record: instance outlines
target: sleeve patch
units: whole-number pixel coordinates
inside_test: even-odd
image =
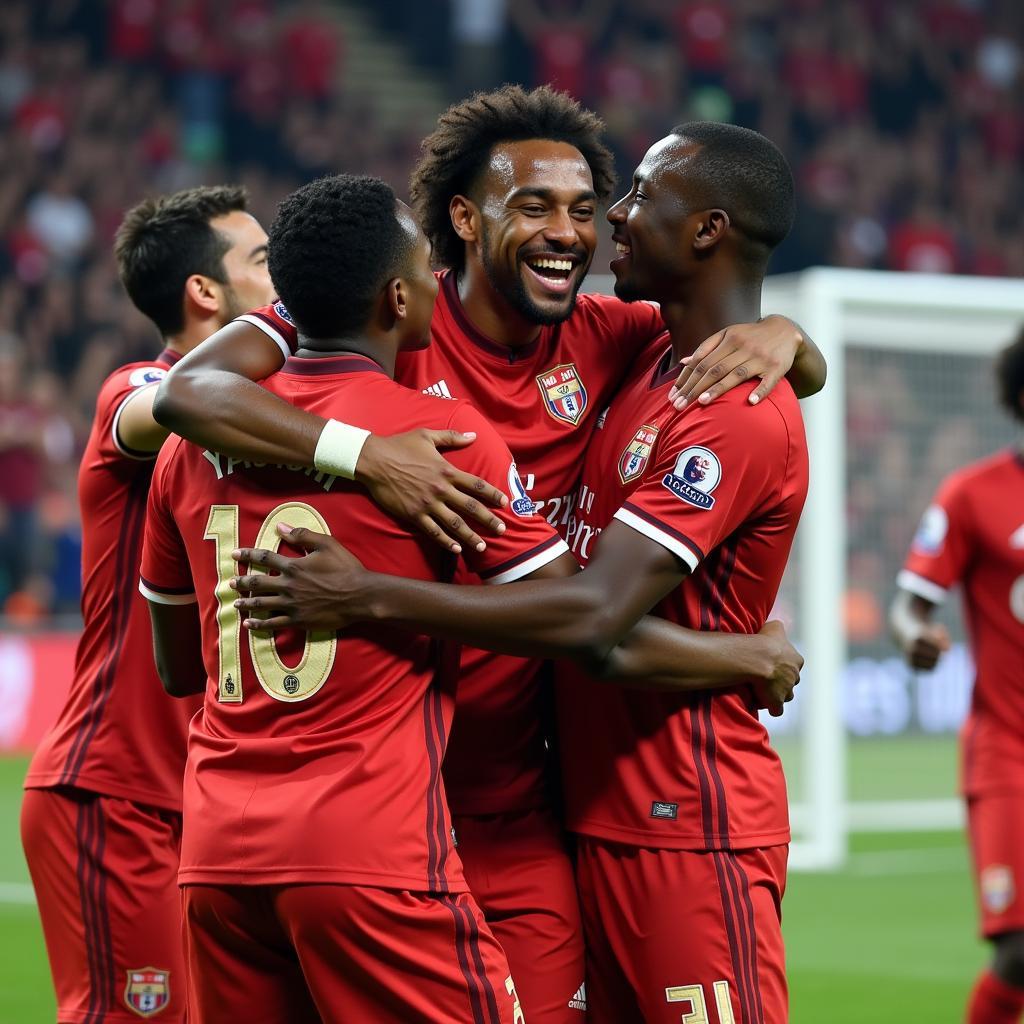
[[[284,303],[279,300],[272,305],[275,312],[279,317],[290,325],[294,326],[294,322]]]
[[[687,448],[678,455],[673,470],[662,477],[662,485],[680,500],[699,508],[707,510],[714,506],[715,500],[712,493],[721,481],[722,472],[721,463],[713,451],[702,446],[692,446]]]
[[[513,461],[510,465],[507,478],[509,495],[511,499],[510,507],[515,515],[523,518],[533,516],[535,509],[535,504],[529,496],[518,474],[516,465]]]
[[[166,369],[158,367],[144,367],[134,370],[130,375],[128,381],[129,386],[136,388],[160,382],[166,377],[167,373]]]
[[[942,551],[949,527],[947,512],[940,505],[931,505],[923,515],[916,533],[913,539],[912,546],[915,552],[928,556],[936,556]]]

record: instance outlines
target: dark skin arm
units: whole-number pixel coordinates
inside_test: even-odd
[[[920,670],[931,670],[936,666],[941,654],[950,649],[950,638],[944,626],[931,620],[937,606],[923,597],[901,589],[893,600],[889,620],[892,635],[910,667]]]
[[[688,690],[753,684],[763,705],[778,715],[799,677],[802,658],[791,648],[777,624],[771,624],[756,637],[689,630],[645,614],[680,583],[689,570],[671,552],[622,524],[612,523],[604,533],[598,552],[584,573],[567,553],[520,582],[499,587],[461,587],[370,573],[334,539],[302,530],[287,533],[289,542],[311,552],[296,560],[266,550],[241,549],[235,560],[279,572],[279,577],[249,572],[232,585],[246,596],[235,603],[247,617],[248,628],[337,629],[359,620],[386,622],[503,653],[566,658],[581,662],[592,674],[642,688]]]
[[[160,425],[201,446],[236,458],[254,461],[312,466],[317,443],[326,420],[283,401],[256,383],[282,368],[283,357],[275,342],[252,324],[242,321],[229,323],[178,362],[159,387],[151,412]],[[460,551],[460,544],[480,550],[484,543],[471,524],[494,533],[504,528],[489,509],[507,503],[503,493],[482,479],[460,471],[438,453],[439,448],[463,447],[473,439],[456,431],[421,429],[389,437],[373,435],[365,441],[356,466],[356,480],[365,486],[379,506],[423,532],[446,550]]]
[[[754,404],[764,398],[785,375],[798,398],[809,397],[823,389],[827,375],[827,365],[819,349],[800,327],[786,317],[772,315],[762,319],[761,323],[770,325],[775,329],[768,333],[739,336],[735,328],[727,328],[703,342],[690,357],[683,358],[684,367],[668,397],[679,410],[694,400],[706,404],[738,385],[755,377],[761,377],[761,382],[748,399]]]
[[[168,605],[149,602],[156,668],[166,691],[172,697],[185,697],[203,693],[206,687],[207,675],[202,655],[200,622],[198,604]]]

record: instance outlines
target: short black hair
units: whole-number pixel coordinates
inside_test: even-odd
[[[1000,401],[1013,417],[1019,421],[1024,422],[1024,409],[1021,404],[1024,399],[1024,327],[1022,327],[1014,341],[1000,351],[996,359],[995,370],[998,393]]]
[[[397,198],[392,188],[380,178],[344,174],[320,178],[296,190],[280,203],[268,237],[268,263],[272,282],[300,332],[311,339],[326,339],[350,336],[366,326],[378,295],[385,282],[405,270],[411,249],[410,238],[398,220]]]
[[[765,258],[789,234],[795,215],[795,190],[792,172],[782,152],[766,137],[750,129],[724,123],[699,121],[680,124],[673,128],[672,134],[696,143],[701,147],[692,160],[689,168],[705,190],[696,197],[705,209],[719,208],[728,213],[732,226],[751,242],[754,257]]]
[[[223,284],[228,282],[222,259],[232,244],[227,237],[210,226],[210,221],[233,212],[247,210],[247,192],[242,186],[220,185],[198,187],[159,197],[145,199],[127,212],[116,233],[114,251],[122,283],[135,306],[153,321],[163,335],[174,335],[184,328],[183,292],[186,280],[193,274],[200,274]]]
[[[537,139],[564,142],[577,148],[591,169],[596,194],[603,202],[611,193],[615,184],[614,157],[602,141],[604,124],[596,114],[584,108],[568,94],[543,86],[528,91],[517,85],[506,85],[491,92],[479,93],[450,107],[439,118],[437,127],[422,143],[422,156],[410,175],[410,195],[424,231],[431,242],[436,260],[448,267],[461,270],[465,257],[464,245],[451,224],[449,207],[452,196],[469,194],[488,162],[494,146],[501,143]]]

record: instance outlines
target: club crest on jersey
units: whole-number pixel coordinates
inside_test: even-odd
[[[986,909],[992,913],[999,914],[1005,911],[1013,902],[1015,898],[1015,889],[1013,871],[1008,865],[994,864],[988,866],[981,871],[980,882],[982,900]]]
[[[132,387],[138,387],[159,382],[165,378],[167,374],[167,370],[159,367],[142,367],[135,370],[130,374],[128,383]]]
[[[511,501],[510,506],[514,514],[520,517],[528,517],[534,514],[535,506],[528,494],[518,474],[516,464],[512,462],[508,474],[508,490]]]
[[[623,452],[618,462],[618,471],[621,482],[626,485],[641,475],[644,471],[650,459],[652,450],[659,431],[658,426],[643,425],[637,431]]]
[[[701,446],[693,446],[684,450],[677,458],[673,471],[663,477],[662,484],[678,498],[701,509],[712,509],[715,500],[710,493],[719,485],[721,477],[721,465],[717,457],[711,450]]]
[[[124,995],[125,1002],[132,1011],[145,1018],[154,1016],[166,1008],[170,1001],[169,971],[148,967],[127,971],[127,985]]]
[[[587,407],[588,398],[586,389],[577,371],[574,363],[559,365],[537,376],[536,380],[545,402],[545,406],[551,416],[557,420],[575,426],[579,423]]]
[[[273,305],[274,312],[282,319],[294,327],[294,322],[286,307],[282,301],[278,300]]]

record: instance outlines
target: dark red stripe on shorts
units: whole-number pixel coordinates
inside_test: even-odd
[[[736,905],[736,896],[734,880],[728,871],[727,864],[728,854],[723,851],[713,851],[713,855],[723,909],[723,918],[729,944],[734,978],[743,1024],[756,1024],[755,1009],[756,1004],[751,992],[749,964],[749,958]]]
[[[750,951],[751,971],[753,978],[753,990],[756,1003],[756,1020],[759,1024],[763,1024],[764,1014],[758,975],[757,935],[755,929],[755,914],[749,886],[749,881],[745,871],[734,854],[729,853],[727,858],[739,880],[740,892],[740,910],[746,922],[747,933],[751,936],[749,941]]]
[[[455,899],[449,895],[441,899],[452,914],[455,925],[455,950],[463,977],[466,983],[474,1024],[488,1024],[484,1011],[484,1003],[482,987],[471,966],[466,923],[465,918]]]
[[[79,804],[76,832],[78,847],[78,858],[76,870],[87,948],[87,957],[90,979],[90,996],[88,1009],[83,1024],[102,1024],[116,999],[114,991],[114,968],[111,933],[106,900],[106,874],[103,867],[103,855],[105,847],[105,832],[100,798],[88,798]]]
[[[137,575],[150,479],[149,474],[137,474],[132,483],[127,497],[124,518],[123,542],[117,546],[115,576],[118,582],[112,601],[112,621],[108,644],[108,652],[94,680],[90,703],[68,755],[59,785],[74,785],[87,755],[89,746],[98,729],[114,686],[119,666],[133,600],[137,591]]]

